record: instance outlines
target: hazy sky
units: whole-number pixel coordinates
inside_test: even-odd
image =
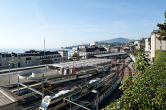
[[[96,41],[112,39],[113,38],[122,37],[132,39],[139,39],[142,37],[149,37],[152,31],[158,28],[157,23],[164,23],[164,13],[166,9],[166,0],[0,0],[0,48],[29,48],[27,49],[43,48],[43,42],[45,37],[46,41],[46,48],[58,48],[62,46],[67,46],[72,45],[92,42]]]

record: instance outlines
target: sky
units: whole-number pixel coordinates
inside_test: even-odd
[[[139,39],[142,37],[149,37],[152,31],[158,29],[157,23],[164,23],[164,14],[166,10],[166,0],[0,0],[0,48],[7,49],[7,48],[12,49],[12,48],[19,49],[32,49],[43,48],[44,42],[44,38],[46,43],[46,49],[53,48],[57,48],[85,43],[88,43],[96,41],[107,40],[114,38],[122,37],[130,39]]]

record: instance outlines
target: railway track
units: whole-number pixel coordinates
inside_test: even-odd
[[[25,110],[39,110],[39,108],[40,104],[36,104],[36,105],[28,108]]]
[[[93,76],[86,78],[86,81],[85,79],[85,78],[84,78],[77,80],[69,81],[71,82],[69,85],[69,82],[63,83],[66,84],[65,87],[63,85],[58,88],[58,92],[59,91],[67,89],[70,89],[74,87],[76,85],[78,85],[82,83],[82,82],[86,83],[84,82],[95,78],[102,78],[103,76],[103,74],[100,74]],[[42,96],[38,97],[39,95],[35,93],[31,94],[32,93],[28,94],[25,94],[28,96],[22,96],[23,99],[28,99],[28,97],[31,97],[36,99],[33,101],[27,102],[27,105],[25,102],[25,109],[28,110],[38,110],[38,106],[39,108],[40,104],[38,104],[33,105],[34,103],[40,102],[41,103],[40,100],[41,102],[41,97]],[[48,90],[47,89],[46,87],[45,91],[47,91],[47,94],[44,95],[48,95],[56,93],[57,91],[56,89]],[[30,84],[28,85],[30,86],[34,84],[40,83],[41,84],[40,82],[34,82]],[[10,90],[12,90],[18,86],[16,84],[15,86],[10,88]],[[110,72],[105,72],[105,76],[106,75]],[[29,105],[32,105],[34,106],[31,106],[29,108]],[[28,84],[27,82],[26,84]]]

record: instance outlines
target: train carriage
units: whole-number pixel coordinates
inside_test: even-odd
[[[69,102],[64,99],[65,98],[69,100],[74,101],[86,95],[94,89],[96,89],[100,87],[101,86],[101,82],[100,79],[93,79],[95,80],[91,80],[88,85],[90,86],[83,86],[80,88],[81,87],[77,87],[72,90],[73,89],[69,90],[64,90],[57,93],[53,96],[45,96],[43,100],[42,99],[41,107],[40,105],[39,110],[56,110],[68,104]]]

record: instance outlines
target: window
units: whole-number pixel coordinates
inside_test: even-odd
[[[70,98],[70,100],[72,100],[78,97],[80,97],[80,92],[79,92],[75,94],[73,94]]]
[[[50,104],[49,104],[48,108],[51,108],[56,106],[62,103],[63,103],[63,99],[60,100],[60,101]]]
[[[161,39],[160,41],[160,44],[163,43]]]
[[[31,58],[29,57],[27,58],[25,59],[27,60],[31,60]]]
[[[160,46],[160,50],[162,50],[162,46]]]

